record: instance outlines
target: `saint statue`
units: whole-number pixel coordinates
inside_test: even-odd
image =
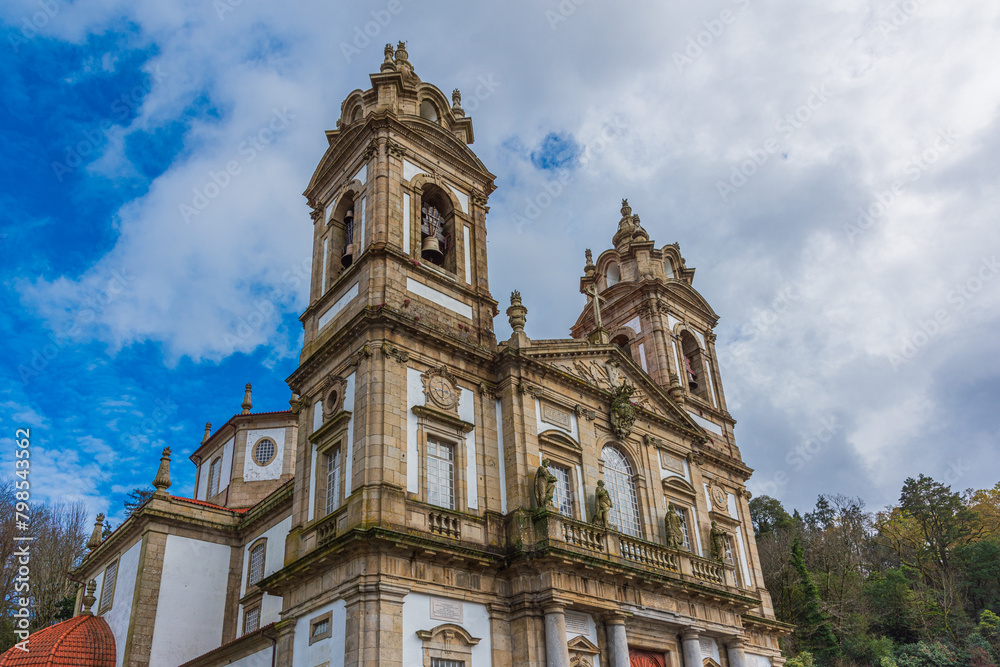
[[[603,480],[597,481],[597,488],[595,492],[595,510],[592,521],[595,525],[607,528],[609,525],[609,515],[612,505],[611,499],[605,488]]]
[[[724,561],[726,548],[725,543],[726,537],[726,533],[720,529],[714,520],[711,524],[710,536],[711,558],[720,562]]]
[[[683,549],[684,545],[682,521],[673,503],[669,503],[666,519],[666,543],[669,549]]]
[[[535,478],[535,497],[538,508],[545,508],[552,506],[555,490],[556,478],[548,469],[550,462],[548,459],[544,459],[537,470]]]

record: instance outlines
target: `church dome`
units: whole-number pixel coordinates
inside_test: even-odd
[[[0,667],[18,667],[22,666],[43,667],[114,667],[116,660],[115,640],[108,624],[102,617],[84,614],[32,633],[27,641],[28,651],[22,651],[16,645],[0,656]]]

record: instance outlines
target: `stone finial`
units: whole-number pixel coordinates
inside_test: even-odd
[[[510,302],[510,306],[506,311],[508,315],[510,325],[515,333],[523,333],[526,322],[526,318],[527,308],[523,306],[519,291],[516,290],[511,293]]]
[[[455,116],[465,116],[465,112],[461,105],[461,94],[460,90],[456,88],[452,93],[452,100],[453,102],[452,111]]]
[[[585,276],[589,277],[593,275],[595,271],[595,266],[593,262],[592,252],[589,248],[585,250]]]
[[[641,226],[639,214],[634,214],[632,217],[633,230],[632,237],[632,242],[643,242],[649,240],[649,234]]]
[[[524,332],[526,321],[527,308],[523,306],[519,291],[516,290],[511,293],[510,302],[510,306],[506,311],[512,331],[512,336],[508,342],[511,346],[516,348],[526,346],[530,344],[529,340]]]
[[[384,50],[384,61],[380,67],[380,71],[391,71],[397,69],[393,61],[393,48],[391,43],[386,43]]]
[[[91,578],[86,587],[86,592],[82,599],[81,612],[82,615],[93,615],[91,608],[96,602],[95,592],[97,587],[96,581]]]
[[[399,41],[396,49],[394,59],[395,63],[404,63],[408,62],[408,54],[406,50],[406,43],[403,41]]]
[[[170,461],[171,451],[169,447],[165,447],[162,451],[159,467],[152,484],[156,490],[155,494],[165,494],[167,489],[171,486],[170,473]]]
[[[242,410],[242,414],[250,414],[252,407],[251,395],[252,387],[251,383],[247,383],[245,386],[245,395],[243,401],[241,405]]]
[[[619,222],[619,227],[611,240],[616,250],[623,253],[627,248],[632,239],[634,228],[632,210],[628,203],[628,199],[622,199],[622,203],[621,212],[622,216]]]
[[[629,206],[627,198],[623,198],[621,208],[621,214],[623,218],[629,217],[631,215],[632,211],[631,207]]]
[[[293,391],[291,397],[289,401],[290,408],[293,414],[298,414],[302,407],[302,400],[299,394]]]
[[[206,422],[205,427],[203,438],[201,442],[203,444],[210,438],[211,434],[211,422]]]
[[[105,514],[97,514],[93,530],[91,536],[86,545],[87,548],[91,551],[99,547],[103,540],[102,536],[103,526],[105,518]]]

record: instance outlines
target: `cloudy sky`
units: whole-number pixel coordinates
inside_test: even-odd
[[[120,521],[123,493],[152,480],[162,446],[175,449],[174,492],[190,493],[194,468],[185,462],[209,420],[219,425],[239,410],[244,382],[253,381],[255,410],[285,409],[301,336],[312,226],[302,194],[348,91],[368,87],[386,42],[405,40],[417,74],[447,92],[459,87],[477,133],[473,148],[498,179],[489,217],[491,291],[501,303],[515,287],[523,293],[532,338],[564,337],[585,301],[578,291],[584,248],[608,248],[625,196],[657,243],[679,242],[699,289],[722,317],[717,332],[725,389],[745,461],[757,470],[749,488],[807,510],[820,492],[860,495],[875,509],[896,500],[903,478],[923,472],[960,489],[993,486],[998,480],[1000,368],[1000,240],[999,5],[995,3],[869,0],[812,3],[772,0],[607,3],[596,0],[536,0],[484,3],[401,0],[351,2],[5,0],[0,7],[3,28],[0,209],[3,268],[0,406],[4,429],[0,464],[12,473],[13,429],[31,427],[36,498],[80,500]],[[182,213],[231,159],[241,168],[196,215]],[[270,142],[248,150],[245,141],[267,125],[279,128]],[[500,316],[497,335],[510,332]]]

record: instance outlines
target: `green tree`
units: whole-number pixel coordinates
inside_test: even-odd
[[[801,646],[814,649],[816,653],[831,659],[838,651],[837,641],[823,608],[819,592],[808,571],[800,539],[796,538],[791,547],[791,563],[798,575],[802,592],[802,606],[798,614],[796,635],[801,640]]]

